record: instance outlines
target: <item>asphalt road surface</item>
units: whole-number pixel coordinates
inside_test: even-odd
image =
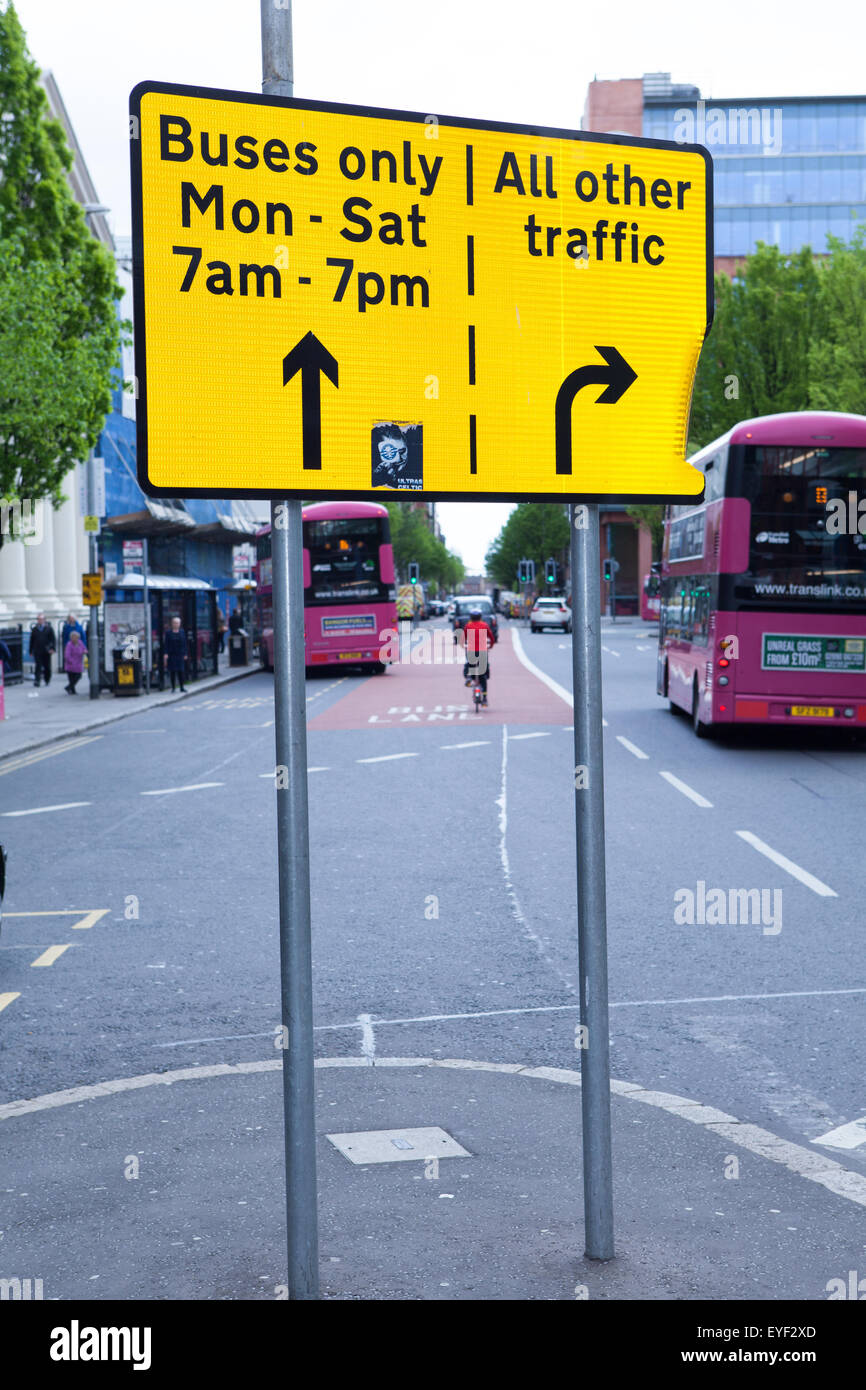
[[[307,680],[316,1052],[323,1059],[426,1058],[576,1069],[577,971],[570,638],[504,623],[492,660],[489,710],[474,712],[443,623],[424,625],[428,660],[408,661],[375,678],[344,672]],[[633,622],[603,627],[603,666],[612,1074],[622,1082],[687,1097],[866,1174],[866,1093],[863,1054],[866,755],[830,731],[744,731],[722,741],[700,741],[655,693],[654,630]],[[217,693],[130,717],[11,771],[0,764],[0,836],[10,856],[0,951],[0,1100],[8,1102],[144,1074],[274,1059],[279,1010],[272,676],[261,673]],[[4,1164],[2,1227],[17,1234],[18,1263],[50,1258],[55,1220],[63,1213],[63,1255],[56,1258],[57,1297],[99,1297],[83,1251],[92,1248],[93,1200],[61,1189],[70,1155],[92,1164],[92,1191],[112,1192],[101,1164],[111,1121],[85,1101],[24,1119]],[[127,1129],[110,1141],[114,1174],[130,1155],[151,1153],[165,1124],[174,1151],[183,1151],[185,1126],[208,1124],[203,1151],[221,1155],[262,1128],[279,1138],[279,1114],[221,1123],[205,1083],[184,1101],[125,1094]],[[256,1297],[227,1270],[213,1286],[204,1275],[150,1287],[131,1277],[118,1297]],[[837,1220],[851,1233],[850,1248],[827,1260],[827,1278],[864,1253],[863,1206],[827,1197],[838,1206],[813,1213],[811,1234],[818,1246]],[[713,889],[763,892],[738,899],[744,922],[715,921],[708,904]],[[811,1296],[796,1283],[796,1242],[778,1295]],[[187,1240],[179,1190],[176,1240],[162,1227],[153,1240],[170,1248]],[[41,1123],[38,1174],[22,1125]],[[447,1280],[438,1280],[412,1297],[448,1297]],[[161,1180],[147,1189],[163,1191],[171,1163],[160,1143]]]

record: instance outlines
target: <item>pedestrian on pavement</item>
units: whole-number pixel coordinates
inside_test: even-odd
[[[77,630],[73,629],[69,640],[64,648],[64,666],[67,677],[67,684],[64,690],[73,695],[77,694],[76,687],[83,671],[86,657],[86,648]]]
[[[4,674],[8,674],[11,670],[12,662],[13,659],[10,650],[4,641],[0,638],[0,662],[2,662],[4,670]]]
[[[65,670],[65,654],[66,648],[73,630],[77,631],[86,649],[87,645],[87,638],[84,627],[78,620],[74,612],[70,611],[63,625],[61,633],[60,651],[63,656],[63,666]]]
[[[64,654],[73,631],[77,631],[84,646],[87,647],[87,634],[85,628],[77,618],[74,612],[70,611],[63,625],[61,633],[61,650]]]
[[[235,609],[229,620],[229,629],[232,634],[236,634],[241,632],[243,623],[241,610],[238,605]]]
[[[228,627],[222,611],[218,609],[218,615],[217,620],[219,644],[218,649],[219,654],[224,654],[225,638]]]
[[[34,662],[34,687],[38,689],[40,682],[40,678],[44,676],[44,685],[48,687],[51,677],[51,657],[56,651],[54,629],[46,623],[44,613],[38,613],[37,621],[30,633],[30,655]]]
[[[187,639],[185,631],[181,627],[181,619],[174,616],[171,620],[171,629],[164,634],[163,650],[164,654],[164,666],[169,672],[171,679],[171,689],[175,692],[177,679],[180,687],[180,691],[185,693],[185,688],[183,683],[187,653]]]

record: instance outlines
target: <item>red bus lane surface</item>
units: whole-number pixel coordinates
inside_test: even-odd
[[[419,629],[428,638],[424,648],[418,648],[417,656],[424,654],[426,659],[392,664],[384,675],[369,678],[309,721],[310,731],[343,729],[413,727],[469,728],[475,732],[488,724],[571,726],[572,709],[519,661],[513,647],[511,630],[504,629],[490,656],[489,706],[478,713],[473,708],[470,689],[465,686],[462,676],[462,649],[455,647],[453,663],[441,658],[452,656],[447,644],[434,647],[429,630]]]

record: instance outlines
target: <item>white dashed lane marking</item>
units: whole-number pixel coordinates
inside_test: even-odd
[[[866,1144],[866,1117],[862,1117],[838,1127],[811,1141],[814,1144],[819,1144],[844,1150],[852,1150]]]
[[[373,763],[407,758],[418,757],[418,753],[404,753],[388,755],[383,755],[375,757],[354,760],[358,763]]]
[[[144,791],[140,793],[143,796],[160,796],[224,786],[225,784],[221,782],[208,782],[200,784],[193,784],[185,786]]]
[[[468,748],[483,746],[489,746],[491,740],[478,740],[465,742],[453,745],[440,745],[440,749],[446,750]]]
[[[47,813],[69,809],[90,806],[90,801],[80,801],[82,802],[67,803],[40,807],[2,813],[3,817],[20,817],[28,815]]]
[[[547,732],[534,732],[515,735],[509,735],[509,741],[513,741],[546,737],[551,735]]]
[[[751,832],[744,830],[739,830],[735,833],[759,852],[763,854],[774,863],[820,896],[839,896],[835,891],[816,877],[768,845]]]
[[[648,760],[648,755],[627,738],[621,735],[617,735],[616,740],[637,758],[644,760]]]
[[[704,808],[712,808],[713,804],[699,793],[668,771],[662,771],[658,774],[663,778],[671,785],[691,800],[697,805]]]

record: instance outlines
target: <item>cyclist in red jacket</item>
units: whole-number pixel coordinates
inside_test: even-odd
[[[489,653],[496,640],[495,634],[489,624],[484,620],[480,608],[472,608],[464,632],[464,641],[466,656],[464,667],[464,679],[467,686],[472,685],[477,677],[482,690],[482,704],[487,705],[487,683],[490,673]]]

